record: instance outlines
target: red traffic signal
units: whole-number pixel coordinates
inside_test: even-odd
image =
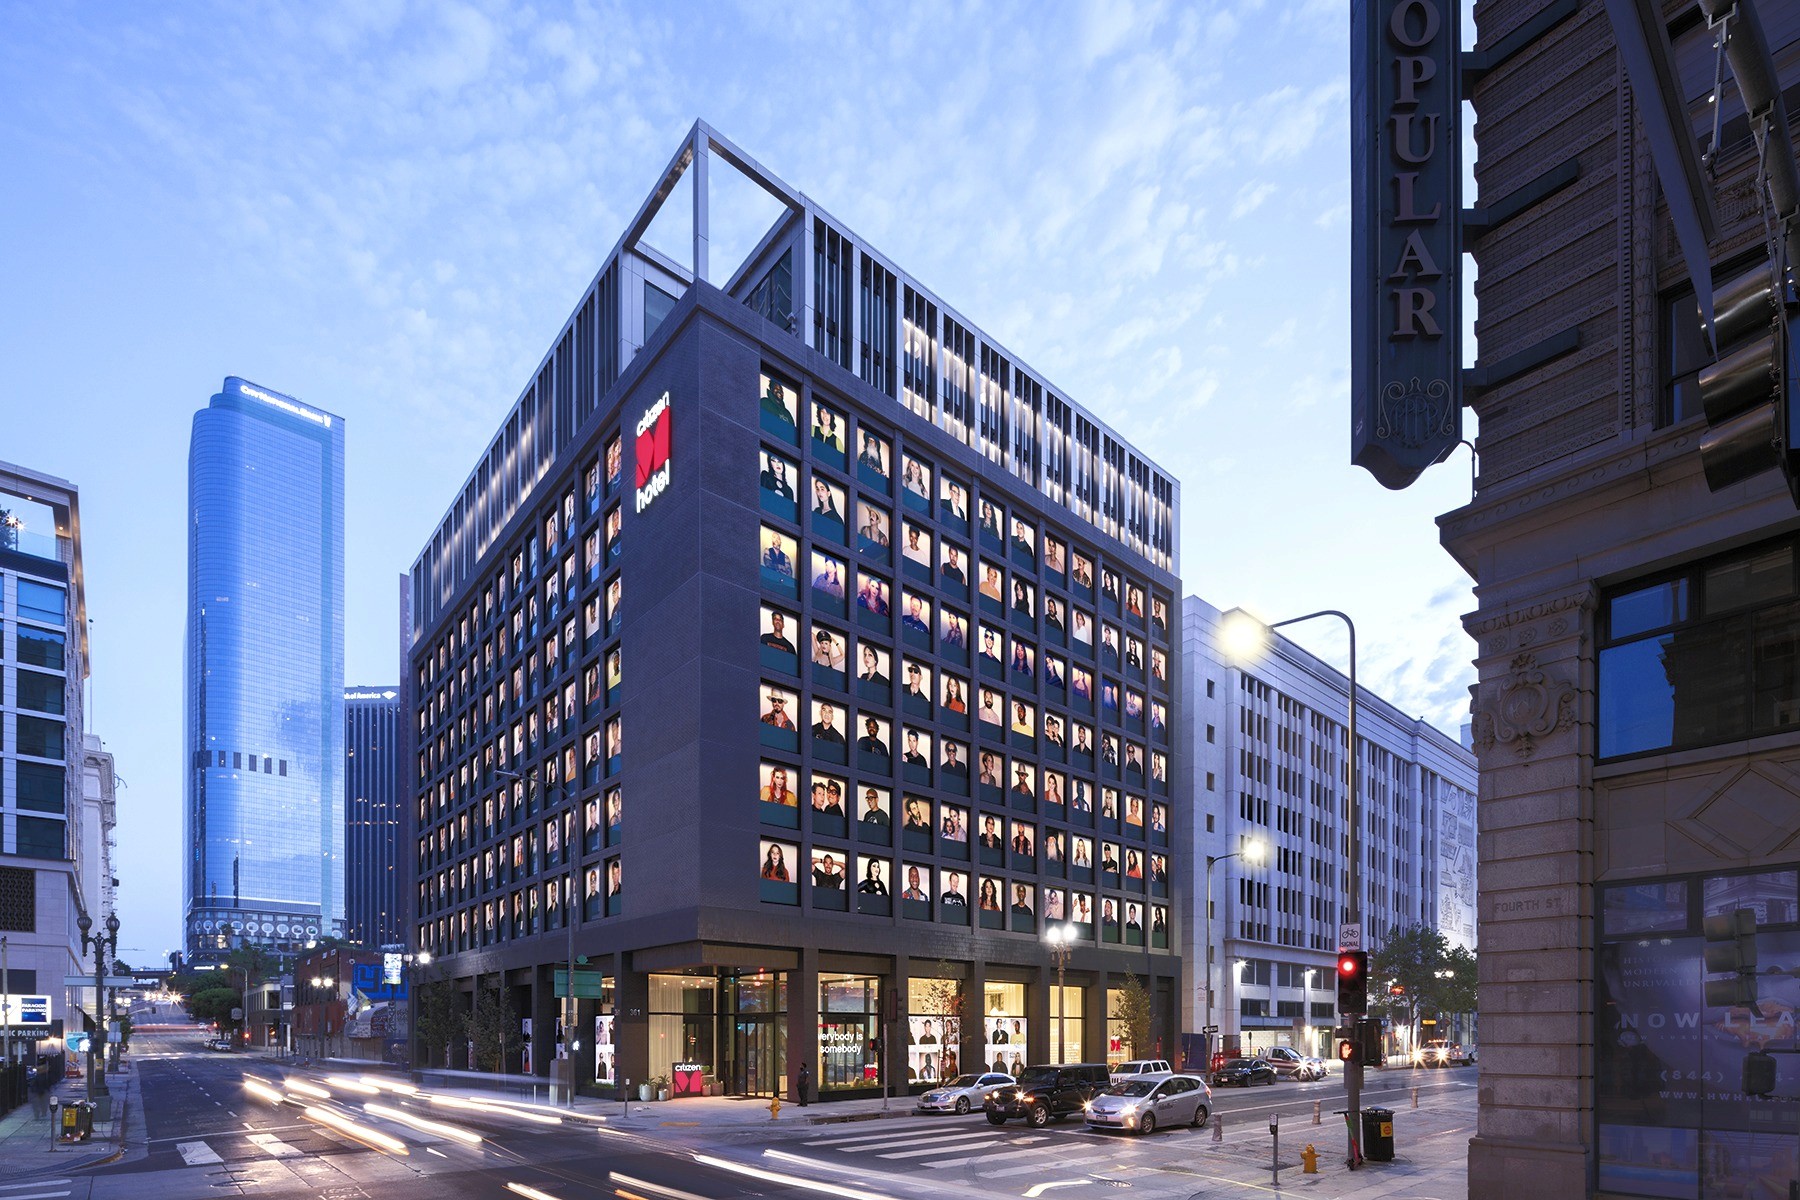
[[[1361,973],[1365,956],[1360,952],[1352,951],[1346,951],[1339,954],[1337,968],[1340,978],[1347,979],[1357,978]]]
[[[1340,951],[1337,961],[1337,984],[1338,1010],[1340,1015],[1360,1015],[1367,1012],[1367,986],[1368,954],[1363,950]]]

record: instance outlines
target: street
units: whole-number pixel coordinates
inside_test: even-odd
[[[1214,1091],[1214,1107],[1225,1123],[1222,1141],[1209,1129],[1173,1129],[1146,1138],[1090,1131],[1073,1120],[1035,1131],[1017,1122],[995,1128],[978,1112],[965,1117],[912,1115],[900,1098],[888,1114],[822,1103],[768,1122],[761,1102],[680,1102],[624,1108],[585,1102],[574,1112],[486,1092],[416,1092],[397,1077],[294,1067],[260,1054],[210,1052],[198,1026],[139,1033],[132,1049],[142,1112],[119,1162],[0,1188],[0,1200],[189,1200],[224,1195],[317,1196],[324,1200],[440,1200],[447,1196],[510,1200],[636,1200],[831,1195],[855,1198],[989,1195],[1082,1197],[1128,1189],[1142,1198],[1186,1197],[1268,1176],[1270,1114],[1280,1114],[1284,1181],[1298,1182],[1301,1147],[1316,1145],[1323,1170],[1342,1184],[1342,1079]],[[1364,1105],[1394,1108],[1403,1150],[1434,1139],[1433,1153],[1460,1153],[1473,1124],[1475,1071],[1372,1071]],[[1372,1169],[1354,1177],[1366,1186],[1381,1179]]]

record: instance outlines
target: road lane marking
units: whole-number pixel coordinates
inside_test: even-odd
[[[73,1182],[69,1177],[49,1180],[37,1180],[32,1182],[7,1185],[0,1185],[0,1191],[8,1191],[39,1187],[51,1187]],[[11,1198],[11,1200],[18,1200],[18,1198]]]
[[[874,1151],[897,1150],[907,1147],[927,1145],[939,1148],[957,1149],[962,1147],[954,1143],[966,1143],[975,1138],[999,1138],[997,1130],[950,1136],[938,1136],[903,1138],[870,1144],[838,1147],[843,1153],[865,1153]],[[1031,1139],[1036,1141],[1045,1139]]]
[[[178,1144],[177,1149],[187,1166],[221,1163],[223,1159],[204,1141],[191,1141]]]
[[[1084,1180],[1065,1180],[1040,1183],[1029,1188],[1023,1195],[1028,1198],[1034,1198],[1042,1196],[1044,1192],[1050,1189],[1073,1186],[1078,1186],[1088,1181]]]
[[[1044,1164],[1028,1164],[990,1172],[978,1170],[977,1175],[981,1178],[1002,1178],[1046,1169]],[[1074,1167],[1109,1161],[1108,1156],[1103,1155],[1082,1158],[1058,1159],[1053,1166],[1058,1170],[1068,1167]]]
[[[267,1133],[253,1133],[248,1136],[247,1140],[267,1154],[276,1158],[298,1157],[302,1154],[300,1150]]]
[[[895,1138],[912,1136],[923,1132],[924,1126],[917,1126],[905,1129],[890,1129],[881,1133],[841,1136],[830,1136],[802,1143],[809,1146],[846,1145],[858,1143],[883,1141]],[[939,1135],[949,1138],[976,1136],[992,1136],[991,1130],[986,1129],[958,1134]]]
[[[946,1149],[967,1150],[974,1150],[1006,1144],[1002,1139],[994,1139],[949,1147],[935,1145],[922,1149],[880,1154],[878,1157],[887,1160],[909,1159],[943,1153]]]

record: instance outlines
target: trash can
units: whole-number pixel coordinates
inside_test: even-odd
[[[61,1111],[60,1140],[64,1142],[85,1142],[91,1139],[93,1128],[93,1112],[91,1104],[84,1102],[72,1102],[63,1105]]]
[[[1363,1150],[1364,1159],[1373,1162],[1392,1162],[1394,1157],[1393,1111],[1384,1108],[1373,1107],[1361,1109]]]

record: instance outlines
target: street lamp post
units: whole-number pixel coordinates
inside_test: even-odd
[[[87,1090],[90,1101],[110,1095],[106,1082],[102,1047],[108,1035],[105,978],[108,956],[116,953],[118,932],[120,923],[115,913],[106,918],[104,932],[92,935],[93,921],[84,911],[76,921],[81,934],[83,951],[93,953],[95,961],[95,1029],[88,1042],[88,1071]]]
[[[422,949],[405,955],[408,990],[408,1031],[407,1066],[410,1072],[419,1068],[419,1034],[417,1028],[417,1020],[419,1008],[418,985],[418,968],[431,963],[431,955]]]
[[[1043,938],[1049,946],[1057,974],[1057,1001],[1055,1010],[1058,1015],[1058,1022],[1056,1030],[1057,1044],[1057,1060],[1059,1064],[1066,1062],[1066,1039],[1064,1035],[1066,1024],[1066,995],[1065,986],[1066,968],[1077,934],[1072,924],[1065,922],[1049,926]]]
[[[1215,971],[1215,941],[1213,935],[1213,870],[1217,863],[1240,857],[1252,865],[1260,864],[1264,855],[1264,845],[1260,841],[1252,840],[1247,842],[1238,850],[1222,856],[1206,856],[1206,915],[1204,924],[1206,939],[1206,1015],[1205,1030],[1215,1029],[1214,1015],[1215,1003],[1214,975]],[[1206,1069],[1210,1071],[1214,1052],[1218,1048],[1213,1045],[1209,1034]],[[1223,1039],[1220,1035],[1219,1042],[1221,1046]]]
[[[1346,762],[1348,805],[1347,820],[1349,828],[1347,859],[1349,882],[1344,924],[1357,928],[1359,945],[1353,948],[1361,949],[1361,842],[1362,838],[1358,730],[1356,629],[1352,620],[1344,611],[1327,609],[1264,625],[1246,614],[1235,633],[1241,642],[1246,634],[1266,644],[1267,635],[1276,629],[1322,617],[1333,617],[1344,622],[1348,635],[1347,758]],[[1358,1149],[1360,1130],[1360,1100],[1364,1076],[1363,1064],[1354,1061],[1346,1063],[1345,1070],[1349,1156],[1349,1165],[1354,1168],[1361,1159]]]

